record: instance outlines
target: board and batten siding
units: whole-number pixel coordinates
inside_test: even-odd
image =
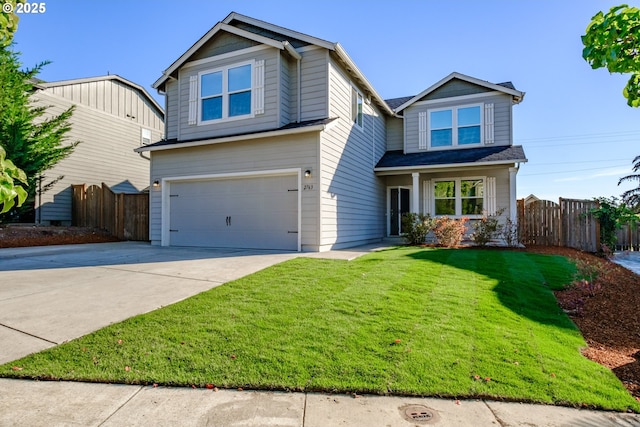
[[[143,158],[133,150],[141,145],[141,133],[143,128],[151,131],[152,142],[160,140],[164,130],[162,120],[152,120],[154,127],[140,125],[138,120],[108,113],[103,110],[82,104],[78,103],[71,119],[71,130],[66,136],[66,143],[80,141],[71,155],[44,173],[43,185],[60,176],[64,177],[41,196],[41,205],[36,195],[36,218],[47,224],[51,221],[59,221],[65,224],[70,224],[72,199],[71,184],[99,185],[104,182],[116,192],[132,193],[141,191],[149,186],[149,160]],[[58,115],[75,103],[70,100],[64,99],[50,93],[38,91],[33,97],[34,105],[48,106],[45,117]],[[149,117],[156,114],[152,112],[145,114],[139,110],[139,117]]]
[[[418,103],[411,106],[404,111],[405,145],[406,154],[425,150],[419,149],[419,112],[426,112],[430,109],[439,108],[445,108],[471,104],[494,103],[494,143],[491,145],[502,146],[512,145],[512,133],[511,129],[512,117],[512,103],[511,96],[504,94],[488,93],[487,96],[474,97],[468,100],[452,100],[442,99],[441,102],[436,102],[425,104]],[[427,113],[427,124],[429,118]],[[462,148],[472,148],[470,147],[459,147]]]
[[[46,93],[68,100],[74,104],[87,106],[93,109],[105,112],[115,117],[123,118],[148,128],[155,129],[162,127],[163,118],[146,98],[142,96],[137,90],[119,81],[111,79],[73,83],[47,88]],[[34,100],[39,96],[40,91],[33,95]]]
[[[177,177],[263,171],[292,168],[315,171],[319,170],[317,155],[318,141],[319,137],[317,132],[302,134],[259,139],[254,141],[241,141],[188,148],[165,150],[151,152],[152,160],[151,180],[161,180],[168,177]],[[309,178],[302,178],[302,200],[301,241],[303,250],[318,250],[318,203],[316,174]],[[161,216],[162,202],[160,189],[152,189],[150,201],[150,238],[153,244],[161,244]],[[305,190],[304,185],[311,185]]]
[[[330,117],[340,117],[322,136],[320,147],[321,165],[321,249],[339,248],[382,238],[384,234],[384,181],[373,173],[373,168],[386,150],[386,132],[385,117],[371,104],[363,103],[363,127],[359,128],[351,121],[351,82],[346,78],[346,74],[337,63],[332,62],[328,67],[330,83]]]
[[[239,133],[255,132],[279,127],[278,119],[279,107],[279,84],[280,80],[278,67],[279,63],[278,57],[279,51],[274,48],[265,48],[258,51],[252,51],[217,60],[213,56],[212,62],[200,63],[196,65],[183,67],[179,71],[179,96],[178,101],[179,119],[178,140],[198,140]],[[259,114],[252,117],[229,120],[223,120],[215,121],[210,124],[188,124],[189,110],[190,76],[198,76],[199,72],[215,69],[251,60],[265,60],[264,114]],[[198,106],[198,115],[201,110]],[[170,106],[169,110],[174,111]]]

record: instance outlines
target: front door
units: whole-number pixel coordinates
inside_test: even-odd
[[[403,214],[410,212],[410,196],[411,192],[409,188],[398,187],[389,189],[389,226],[388,230],[390,236],[397,236],[403,234],[402,221]]]

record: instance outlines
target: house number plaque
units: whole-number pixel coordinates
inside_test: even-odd
[[[314,187],[313,184],[305,184],[303,188],[303,191],[313,190]]]

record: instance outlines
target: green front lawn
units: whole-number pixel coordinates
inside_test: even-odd
[[[575,267],[563,257],[497,250],[397,248],[364,256],[352,262],[303,258],[288,261],[165,308],[118,323],[84,337],[0,367],[0,376],[135,383],[229,387],[454,397],[485,397],[639,411],[640,407],[609,370],[582,357],[579,350],[586,344],[569,318],[559,309],[551,290],[569,282]]]

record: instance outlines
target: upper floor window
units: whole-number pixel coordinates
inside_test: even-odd
[[[199,92],[200,122],[230,118],[252,114],[252,63],[236,65],[199,73]]]
[[[428,134],[431,147],[448,147],[478,144],[482,142],[482,105],[472,105],[474,106],[455,107],[443,109],[429,110],[429,129]]]
[[[364,126],[363,125],[363,98],[361,94],[352,86],[352,119],[353,123],[360,127]]]

